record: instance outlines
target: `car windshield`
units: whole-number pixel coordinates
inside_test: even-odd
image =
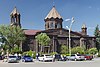
[[[70,56],[76,56],[74,54]]]
[[[26,57],[31,57],[29,56],[23,56]]]
[[[49,55],[44,55],[47,56],[51,56]]]
[[[16,58],[16,56],[9,56],[9,58]]]
[[[79,54],[77,54],[77,56],[82,56]]]
[[[44,57],[44,55],[39,56],[42,57]]]

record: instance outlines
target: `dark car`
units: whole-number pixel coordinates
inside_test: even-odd
[[[67,60],[66,56],[62,56],[59,54],[55,54],[55,56],[54,60],[59,61],[66,61]]]
[[[22,62],[33,62],[33,58],[30,56],[23,56],[22,58]]]
[[[21,56],[17,56],[17,60],[21,60]]]
[[[3,60],[3,58],[4,57],[0,56],[0,60]]]

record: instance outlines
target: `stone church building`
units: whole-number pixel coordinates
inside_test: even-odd
[[[39,44],[38,43],[35,38],[35,36],[39,34],[40,33],[45,33],[49,36],[51,40],[49,44],[47,45],[49,46],[44,46],[44,49],[42,49],[46,52],[58,52],[59,54],[61,45],[65,45],[68,46],[69,44],[69,31],[68,29],[64,29],[63,26],[63,19],[57,11],[54,5],[51,10],[45,18],[44,20],[45,22],[45,30],[35,30],[27,29],[23,29],[25,33],[26,37],[26,38],[25,42],[22,43],[22,47],[23,51],[27,51],[30,50],[38,52],[40,52],[41,45]],[[81,28],[81,32],[72,31],[72,30],[70,31],[71,37],[70,43],[71,41],[71,47],[79,46],[83,46],[83,44],[86,48],[87,49],[94,47],[95,47],[95,37],[87,35],[87,28],[85,24],[83,24]],[[12,11],[10,15],[11,17],[11,25],[21,26],[20,19],[21,21],[20,16],[20,14],[16,8],[16,6],[13,11]]]

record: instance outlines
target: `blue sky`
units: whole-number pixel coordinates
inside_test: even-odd
[[[16,6],[21,15],[21,20],[22,28],[26,29],[30,29],[43,30],[44,28],[44,23],[45,25],[44,19],[48,13],[52,8],[53,4],[53,0],[0,0],[0,24],[10,24],[10,14],[11,12],[14,8]],[[89,35],[93,35],[94,31],[94,29],[98,23],[100,26],[100,0],[54,0],[55,4],[57,10],[63,18],[64,22],[63,20],[63,28],[66,28],[70,23],[71,22],[67,22],[64,20],[70,18],[74,17],[75,18],[75,22],[72,27],[73,32],[74,31],[79,31],[77,32],[81,31],[81,27],[83,23],[86,24],[86,25],[88,29],[88,33]]]

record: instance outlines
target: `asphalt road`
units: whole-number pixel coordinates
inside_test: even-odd
[[[61,62],[63,61],[49,62],[41,62],[35,61],[37,62],[33,62],[29,63],[31,62],[27,63],[21,63],[23,62],[17,63],[10,63],[0,62],[0,67],[99,67],[100,65],[100,57],[99,59],[95,59],[91,61],[69,61]]]

